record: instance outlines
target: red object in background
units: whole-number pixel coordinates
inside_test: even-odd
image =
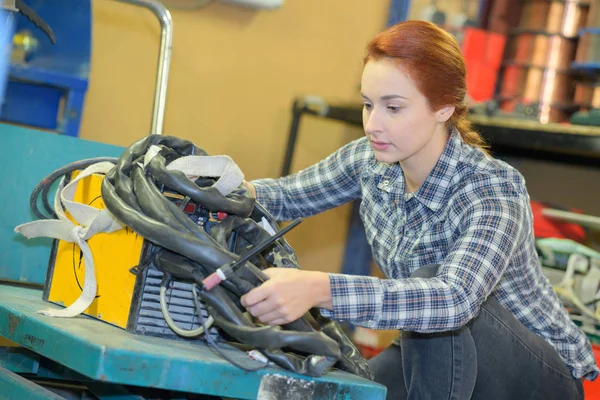
[[[462,51],[466,64],[466,72],[467,90],[469,97],[475,101],[480,102],[491,100],[493,98],[499,71],[503,56],[506,39],[504,35],[483,30],[476,28],[466,27],[463,32]]]
[[[534,234],[536,238],[561,238],[570,239],[581,243],[585,240],[586,232],[584,228],[577,224],[568,222],[562,222],[558,220],[551,219],[543,215],[543,208],[553,208],[541,202],[531,201],[531,205],[534,221]],[[567,210],[573,212],[579,212],[579,210]]]
[[[584,380],[583,379],[584,397],[585,400],[600,400],[600,377],[594,381]],[[593,343],[592,348],[597,364],[600,364],[600,347]]]

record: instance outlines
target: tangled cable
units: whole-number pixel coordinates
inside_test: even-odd
[[[207,156],[205,152],[191,142],[170,136],[151,135],[134,143],[124,151],[114,168],[107,173],[102,184],[102,198],[112,216],[155,245],[151,263],[166,275],[165,281],[176,280],[194,283],[194,299],[198,308],[200,300],[214,321],[213,325],[218,327],[235,342],[255,348],[280,367],[308,376],[320,376],[334,366],[357,375],[372,379],[368,364],[336,323],[321,316],[317,310],[312,310],[302,318],[281,327],[257,324],[246,315],[239,301],[241,296],[269,278],[261,271],[269,266],[299,268],[293,251],[284,238],[271,239],[280,230],[271,215],[248,195],[241,181],[228,181],[217,173],[211,172],[192,177],[172,165],[177,164],[181,167]],[[189,202],[225,216],[208,230],[194,222],[184,213],[182,205]],[[185,198],[179,207],[163,193],[173,191]],[[261,245],[263,249],[232,268],[240,257]],[[207,279],[226,270],[229,276],[221,276],[217,284],[206,285]]]

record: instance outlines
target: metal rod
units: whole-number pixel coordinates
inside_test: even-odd
[[[147,8],[157,17],[161,26],[160,48],[159,49],[157,73],[150,134],[162,134],[166,104],[166,99],[168,82],[169,70],[171,58],[173,30],[173,24],[171,15],[167,8],[160,2],[153,0],[115,0],[117,1]]]
[[[231,267],[234,271],[251,258],[257,254],[262,251],[268,246],[276,241],[302,222],[302,218],[298,218],[292,222],[280,231],[275,234],[258,245],[245,254],[239,259],[232,264]]]

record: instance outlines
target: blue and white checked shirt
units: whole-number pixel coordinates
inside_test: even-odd
[[[482,151],[463,142],[458,133],[453,132],[440,158],[423,185],[411,197],[405,196],[405,183],[400,165],[377,162],[366,137],[353,141],[319,163],[288,177],[253,181],[257,191],[257,200],[280,221],[313,215],[356,199],[362,198],[360,213],[375,260],[388,279],[365,276],[329,274],[334,311],[321,310],[324,315],[375,329],[394,329],[424,332],[449,331],[461,327],[478,314],[482,302],[490,295],[511,312],[528,328],[544,338],[556,348],[574,376],[595,378],[598,371],[587,337],[571,320],[542,271],[535,248],[530,201],[522,175],[506,163],[486,156]],[[429,279],[409,277],[419,266],[440,264],[436,277]]]

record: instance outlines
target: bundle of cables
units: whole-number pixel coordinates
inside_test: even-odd
[[[212,320],[212,324],[223,332],[223,337],[233,343],[258,350],[273,363],[294,372],[311,376],[320,376],[333,367],[370,379],[372,375],[367,363],[337,323],[321,316],[317,310],[312,310],[303,317],[289,324],[281,326],[260,325],[246,313],[240,303],[240,297],[269,278],[261,271],[268,267],[299,268],[295,255],[272,216],[249,195],[240,180],[224,178],[231,165],[220,166],[222,174],[184,172],[187,164],[198,158],[211,159],[205,152],[191,142],[171,136],[149,135],[128,147],[102,181],[101,196],[112,217],[152,243],[155,249],[152,253],[151,263],[163,273],[162,293],[172,280],[191,283],[195,305],[200,320],[206,325],[200,310],[205,308]],[[164,191],[172,191],[184,196],[184,203],[189,201],[225,216],[209,230],[190,219],[183,209],[165,196]],[[211,335],[205,334],[205,338],[217,348]]]

